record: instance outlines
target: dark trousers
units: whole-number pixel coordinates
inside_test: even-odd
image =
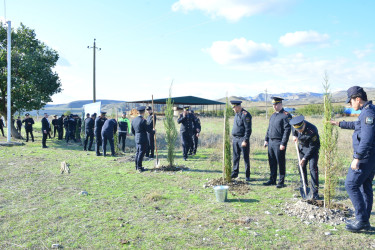
[[[0,131],[1,130],[3,136],[4,136],[4,132],[3,127],[0,127]]]
[[[121,144],[121,148],[123,152],[125,152],[125,148],[127,133],[118,133],[118,144]]]
[[[148,157],[149,157],[153,158],[154,156],[155,145],[154,134],[152,133],[147,133],[148,145],[146,146],[148,146],[146,150],[145,156]]]
[[[195,133],[192,137],[192,143],[191,152],[194,154],[196,154],[197,149],[198,145],[198,138]]]
[[[45,147],[46,147],[46,142],[48,134],[48,132],[46,133],[43,132],[42,135],[43,133],[42,142],[42,146]]]
[[[56,135],[57,130],[58,130],[57,126],[54,126],[54,130],[53,137],[57,136]]]
[[[76,143],[75,135],[74,131],[67,130],[66,135],[66,142],[68,143],[70,139],[74,140]]]
[[[51,139],[51,131],[48,131],[47,134],[48,138]]]
[[[22,127],[18,127],[17,125],[17,131],[21,136],[21,133]]]
[[[279,167],[279,182],[280,184],[284,184],[285,176],[285,157],[286,149],[281,151],[280,148],[281,141],[277,140],[270,140],[268,146],[268,157],[270,169],[270,180],[274,183],[276,182],[277,176],[277,164]]]
[[[357,170],[352,170],[350,166],[349,168],[345,183],[345,187],[355,209],[355,216],[358,221],[368,222],[370,217],[373,203],[373,195],[372,182],[374,178],[375,170],[375,156],[371,156],[370,159],[360,160],[359,169]]]
[[[246,147],[242,147],[241,145],[243,141],[243,138],[233,137],[233,168],[232,175],[233,177],[237,177],[239,173],[240,154],[242,153],[244,159],[245,167],[245,175],[248,179],[250,176],[250,156],[249,158],[250,152],[250,146],[248,142]]]
[[[183,157],[185,160],[188,156],[188,152],[191,146],[192,142],[192,135],[188,132],[181,132],[181,139],[183,150]]]
[[[96,138],[96,146],[95,144],[96,155],[99,156],[100,154],[100,148],[102,145],[102,139],[101,135],[97,135],[95,136]]]
[[[58,131],[58,140],[62,140],[63,138],[64,130],[61,126],[61,129],[59,126]]]
[[[29,133],[31,137],[31,139],[34,143],[34,139],[33,132],[32,130],[26,130],[26,142],[28,142],[29,138]]]
[[[102,143],[103,155],[106,156],[106,151],[107,141],[109,141],[110,146],[111,150],[111,154],[114,155],[115,155],[114,140],[113,135],[109,135],[103,134],[102,137]]]
[[[146,152],[147,146],[147,144],[138,144],[137,142],[136,147],[136,153],[135,160],[136,170],[141,169],[142,169],[142,164],[143,158]]]
[[[94,134],[92,133],[87,133],[86,131],[86,135],[84,143],[84,150],[89,149],[87,150],[92,150],[92,146],[94,137]],[[89,145],[89,146],[87,149],[88,140],[90,140]]]
[[[319,154],[317,153],[311,157],[308,161],[305,161],[305,164],[301,166],[303,171],[305,181],[306,185],[308,185],[307,178],[307,162],[309,163],[310,175],[311,176],[310,180],[311,186],[313,193],[314,196],[318,195],[319,183],[319,177],[318,166]],[[300,169],[298,166],[298,170],[300,174],[300,178],[301,188],[303,185],[302,178],[301,176]],[[300,158],[301,160],[304,156],[303,150],[301,150],[300,153]]]

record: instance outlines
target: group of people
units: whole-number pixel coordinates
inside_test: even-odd
[[[372,101],[368,101],[366,92],[360,86],[353,86],[347,90],[347,98],[346,103],[350,103],[351,107],[355,110],[361,110],[361,113],[356,121],[348,122],[344,121],[338,122],[334,121],[330,121],[330,123],[344,129],[353,129],[353,149],[354,153],[352,162],[349,168],[345,183],[346,189],[355,209],[355,220],[347,222],[346,229],[352,232],[358,232],[362,230],[369,230],[371,227],[369,221],[373,203],[373,194],[372,183],[375,173],[375,107],[372,103]],[[318,188],[319,190],[319,174],[318,165],[320,144],[320,140],[318,130],[316,126],[307,121],[302,115],[293,117],[283,109],[282,103],[283,99],[279,97],[271,97],[274,111],[270,119],[264,143],[264,147],[268,147],[268,159],[270,170],[270,179],[262,185],[269,186],[274,185],[278,188],[285,188],[285,153],[290,134],[292,133],[294,142],[298,144],[297,151],[299,155],[298,159],[298,163],[301,168],[303,173],[300,172],[301,185],[304,185],[302,179],[307,180],[307,164],[309,164],[310,174],[310,181],[314,199],[319,199]],[[238,177],[239,171],[239,163],[241,151],[244,158],[245,166],[245,173],[246,181],[250,181],[249,140],[252,130],[251,117],[250,113],[241,107],[241,101],[231,101],[232,106],[235,113],[234,122],[232,131],[233,141],[233,165],[232,178]],[[279,169],[279,179],[277,183],[277,165]]]

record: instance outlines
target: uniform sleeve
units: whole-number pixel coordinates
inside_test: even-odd
[[[134,127],[135,126],[131,125],[131,132],[134,136],[135,134],[135,132]],[[133,121],[134,121],[134,120],[133,119]],[[133,122],[132,121],[132,123],[133,123]]]
[[[34,124],[34,120],[32,118],[31,123],[32,124]]]
[[[244,138],[247,143],[249,142],[249,138],[252,132],[252,118],[250,114],[251,113],[247,113],[244,117],[244,119],[245,133]]]
[[[339,127],[343,129],[350,129],[354,130],[355,128],[355,122],[352,122],[342,121],[340,122],[339,123]]]
[[[287,114],[283,120],[284,126],[284,133],[282,138],[281,145],[286,146],[288,142],[291,131],[291,126],[289,122],[291,118],[291,116],[289,113],[288,116]]]
[[[186,121],[187,116],[183,117],[185,116],[181,115],[180,116],[177,121],[178,123],[179,124],[183,122],[185,119]]]
[[[375,128],[374,124],[375,116],[374,112],[369,111],[365,110],[367,111],[363,114],[363,118],[360,119],[361,124],[360,141],[357,149],[354,153],[354,158],[359,159],[363,159],[369,152],[372,148],[372,144],[374,139],[375,134],[374,132]]]
[[[268,126],[265,138],[265,141],[269,142],[269,133],[270,125],[270,121],[272,117],[271,115],[269,122],[269,126]]]
[[[114,135],[117,131],[117,128],[118,124],[115,120],[114,133]]]
[[[319,133],[318,135],[317,131],[313,131],[315,132],[311,137],[310,141],[309,142],[309,146],[307,152],[305,152],[305,154],[304,158],[308,161],[313,155],[319,151],[320,147],[320,142]]]

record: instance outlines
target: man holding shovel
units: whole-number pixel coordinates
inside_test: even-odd
[[[371,229],[369,220],[371,213],[373,202],[373,191],[372,184],[375,172],[375,107],[372,103],[372,101],[368,101],[366,92],[360,86],[353,86],[347,90],[347,98],[346,103],[350,103],[351,107],[355,110],[362,110],[357,120],[352,122],[340,121],[342,122],[331,121],[331,124],[344,129],[353,129],[354,131],[352,138],[353,140],[353,149],[354,153],[352,162],[349,168],[345,183],[345,187],[355,209],[355,220],[350,222],[346,225],[346,230],[353,232],[358,232],[361,230],[367,230]]]
[[[306,188],[307,184],[307,172],[306,168],[308,161],[310,170],[311,180],[310,179],[313,195],[313,199],[319,199],[318,191],[319,183],[318,163],[319,157],[320,141],[319,137],[318,130],[316,126],[304,120],[304,116],[300,115],[295,117],[290,120],[290,124],[292,125],[293,129],[293,141],[298,144],[297,150],[299,155],[299,168],[301,184],[303,186],[304,190],[306,197],[310,198],[309,192],[305,190],[309,190]],[[300,169],[301,168],[303,172],[303,177],[302,177]]]

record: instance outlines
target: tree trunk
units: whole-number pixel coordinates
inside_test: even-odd
[[[15,139],[23,139],[23,138],[20,133],[18,133],[17,129],[15,127],[13,121],[11,124],[11,136]]]

